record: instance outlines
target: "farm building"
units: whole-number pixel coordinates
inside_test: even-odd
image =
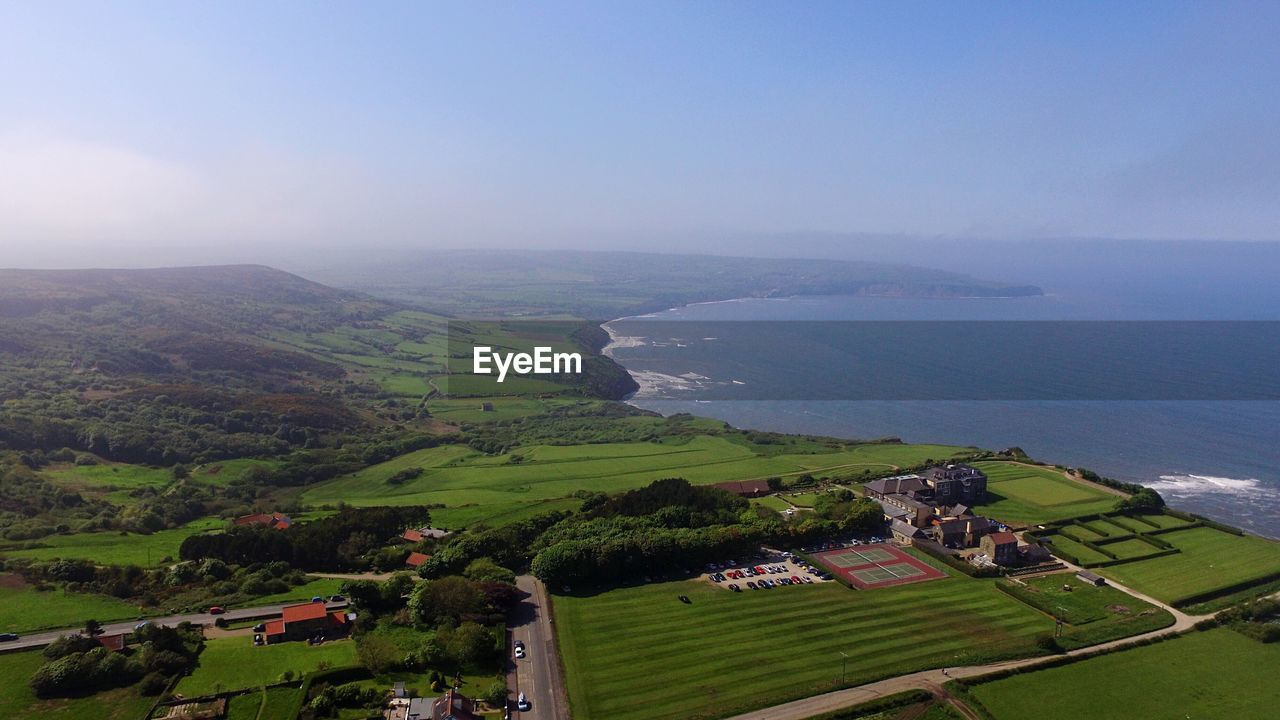
[[[401,536],[402,539],[411,543],[416,543],[426,539],[442,540],[454,534],[446,530],[430,527],[406,529]]]
[[[430,556],[419,552],[411,552],[405,561],[405,566],[412,568],[417,568],[430,559]]]
[[[735,481],[718,483],[711,486],[743,497],[750,498],[762,497],[773,493],[766,480],[751,480],[749,481]]]
[[[1105,579],[1094,573],[1086,570],[1082,570],[1077,573],[1077,578],[1086,583],[1097,586],[1101,586],[1106,584]]]
[[[242,516],[237,518],[233,521],[234,525],[239,526],[260,525],[280,530],[288,529],[292,522],[290,517],[278,512],[260,513]]]
[[[315,638],[332,639],[345,636],[349,630],[355,615],[340,611],[328,611],[323,602],[311,602],[282,607],[282,615],[280,619],[267,622],[264,635],[268,644],[290,641],[310,640]]]

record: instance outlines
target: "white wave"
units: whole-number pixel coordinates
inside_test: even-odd
[[[743,381],[738,380],[734,379],[736,380],[731,380],[732,383],[736,385],[743,385],[747,384]]]
[[[1267,492],[1257,478],[1233,478],[1185,473],[1177,474],[1161,475],[1158,482],[1150,483],[1148,486],[1163,494],[1175,496],[1185,496],[1215,494],[1256,495]]]

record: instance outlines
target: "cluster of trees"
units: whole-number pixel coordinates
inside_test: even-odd
[[[489,558],[505,568],[521,568],[532,558],[531,545],[548,529],[570,517],[570,513],[556,511],[542,514],[497,528],[459,534],[450,539],[448,543],[438,548],[428,561],[421,566],[420,573],[423,577],[434,578],[461,573],[474,561],[480,558]]]
[[[180,557],[184,560],[215,558],[230,563],[245,565],[261,562],[283,561],[309,570],[346,570],[366,567],[369,563],[369,554],[381,548],[405,528],[429,523],[429,510],[423,506],[343,508],[335,515],[298,525],[284,531],[258,526],[235,527],[224,533],[196,535],[186,538],[180,547]]]
[[[28,466],[35,459],[25,458],[21,461],[0,465],[0,529],[0,536],[7,540],[18,541],[34,539],[79,528],[114,515],[115,508],[105,501],[85,499],[80,493],[67,490],[47,481]]]
[[[366,687],[356,683],[348,683],[339,685],[326,687],[313,697],[308,704],[313,718],[337,717],[340,708],[348,708],[378,710],[384,706],[384,693],[376,687]]]
[[[1228,626],[1246,636],[1263,643],[1280,642],[1280,601],[1272,598],[1262,598],[1228,608],[1219,613],[1215,619],[1217,623]]]
[[[140,680],[139,690],[142,694],[155,695],[163,691],[173,677],[186,672],[194,665],[204,641],[199,629],[185,623],[175,628],[147,625],[135,631],[134,638],[138,645],[126,654],[110,652],[91,636],[69,636],[55,640],[42,651],[46,660],[29,679],[30,688],[41,698],[72,696],[100,690],[131,685]]]
[[[1165,506],[1165,502],[1158,492],[1153,489],[1143,486],[1137,486],[1141,488],[1128,497],[1118,500],[1116,504],[1116,510],[1127,512],[1149,512],[1158,511]]]
[[[231,604],[263,596],[288,592],[291,588],[309,582],[306,574],[284,562],[257,563],[245,566],[229,565],[221,560],[211,558],[200,561],[178,563],[171,566],[146,569],[135,566],[100,566],[89,560],[36,561],[16,559],[3,563],[6,569],[20,574],[36,587],[62,586],[66,591],[103,594],[155,607],[199,607],[211,604]]]

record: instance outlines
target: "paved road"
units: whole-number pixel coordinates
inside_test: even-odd
[[[567,704],[545,585],[528,575],[517,577],[517,586],[529,596],[513,611],[510,627],[513,642],[517,640],[524,642],[527,654],[526,659],[514,660],[514,666],[507,676],[513,700],[523,691],[533,707],[524,713],[513,712],[512,717],[524,720],[564,720],[568,719]]]
[[[207,613],[200,613],[146,618],[152,623],[161,625],[172,626],[185,622],[201,625],[211,625],[219,616],[229,621],[253,619],[263,619],[279,617],[282,613],[282,608],[288,605],[298,604],[298,602],[229,610],[223,615],[211,615]],[[82,627],[40,632],[23,635],[16,641],[0,643],[0,652],[42,647],[63,636],[80,633]],[[104,635],[132,631],[141,620],[132,620],[103,624]],[[348,606],[345,602],[327,603],[328,610],[344,609]]]

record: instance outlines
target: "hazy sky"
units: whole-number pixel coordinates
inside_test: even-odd
[[[807,231],[1015,237],[1086,236],[1280,239],[1280,2],[1179,2],[513,3],[75,3],[0,1],[0,267],[64,252],[154,246],[206,248],[351,244],[644,247],[647,238],[687,238],[695,244],[741,233]]]

